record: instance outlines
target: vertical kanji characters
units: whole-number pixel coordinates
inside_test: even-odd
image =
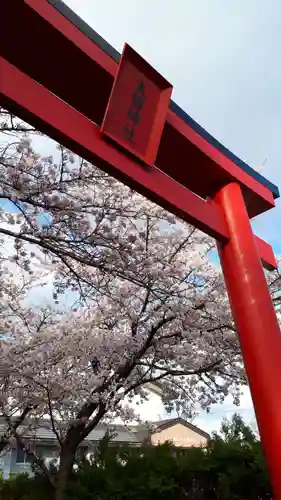
[[[136,88],[133,94],[130,108],[126,116],[127,121],[123,128],[123,133],[125,138],[130,142],[134,144],[135,127],[140,123],[141,119],[141,114],[140,112],[144,105],[146,100],[145,93],[145,85],[143,79],[142,79]]]

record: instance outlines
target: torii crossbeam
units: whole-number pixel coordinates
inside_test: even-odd
[[[1,0],[0,60],[0,105],[22,118],[73,151],[114,176],[148,198],[216,239],[231,306],[238,333],[262,440],[276,497],[281,500],[281,475],[279,471],[279,456],[281,445],[281,335],[262,267],[273,270],[277,265],[271,246],[253,234],[249,219],[274,207],[274,199],[279,197],[278,188],[238,158],[207,133],[170,99],[172,86],[130,47],[126,44],[121,59],[119,54],[60,0]]]

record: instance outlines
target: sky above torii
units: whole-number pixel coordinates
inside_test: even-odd
[[[277,0],[185,0],[164,1],[160,0],[63,0],[73,10],[114,47],[121,53],[124,42],[128,43],[147,60],[174,85],[172,98],[179,105],[209,132],[248,164],[262,172],[265,177],[281,187],[281,169],[279,148],[281,128],[281,72],[279,61],[281,42],[281,3]],[[272,244],[276,253],[281,253],[281,234],[278,223],[281,215],[281,202],[277,201],[277,208],[257,218],[254,222],[256,234]],[[227,403],[221,406],[215,406],[209,416],[202,415],[194,422],[208,431],[216,428],[223,417],[233,415],[234,407]],[[254,418],[251,402],[248,392],[242,400],[241,415],[250,421]]]
[[[102,0],[65,0],[66,4],[121,53],[125,40],[174,85],[172,98],[189,114],[221,142],[251,166],[262,171],[264,176],[281,187],[281,170],[279,154],[279,134],[281,127],[281,70],[278,63],[281,43],[281,3],[277,0],[197,0],[175,0],[171,2],[160,0]],[[256,232],[275,246],[276,251],[281,250],[281,243],[277,230],[281,206],[255,221]]]

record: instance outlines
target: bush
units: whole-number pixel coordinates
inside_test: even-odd
[[[42,476],[38,476],[31,478],[25,474],[18,474],[20,475],[11,476],[9,480],[5,481],[1,478],[0,483],[0,500],[54,500],[53,496],[53,492],[49,485],[47,480]]]
[[[68,487],[66,500],[204,500],[271,500],[272,495],[260,442],[239,416],[235,415],[231,423],[224,421],[220,435],[213,435],[206,449],[193,448],[182,450],[176,449],[168,444],[156,447],[130,448],[114,448],[101,446],[93,463],[81,461]],[[54,493],[43,476],[37,475],[33,478],[22,475],[0,483],[1,500],[54,500]]]

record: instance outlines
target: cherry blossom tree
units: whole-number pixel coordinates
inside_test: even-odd
[[[220,270],[210,255],[213,249],[213,241],[132,191],[96,168],[58,145],[56,156],[43,157],[35,151],[27,134],[33,130],[2,113],[2,145],[0,151],[1,198],[11,206],[0,213],[0,233],[2,237],[0,326],[3,340],[0,345],[1,409],[7,424],[6,430],[0,441],[0,447],[3,451],[13,443],[27,452],[34,463],[53,481],[44,460],[38,457],[21,434],[20,427],[24,421],[32,434],[40,424],[50,426],[58,442],[59,470],[54,484],[57,500],[61,500],[74,463],[77,450],[97,424],[104,419],[113,420],[118,416],[128,422],[137,417],[130,403],[133,397],[142,402],[146,399],[145,385],[149,382],[161,381],[164,405],[171,411],[180,407],[191,415],[198,404],[207,409],[230,393],[238,404],[241,385],[246,383],[239,347],[227,300]],[[32,295],[37,287],[52,287],[53,299],[46,303],[34,305]],[[62,297],[72,292],[67,309],[62,304]],[[278,274],[274,278],[274,293],[278,295]]]

